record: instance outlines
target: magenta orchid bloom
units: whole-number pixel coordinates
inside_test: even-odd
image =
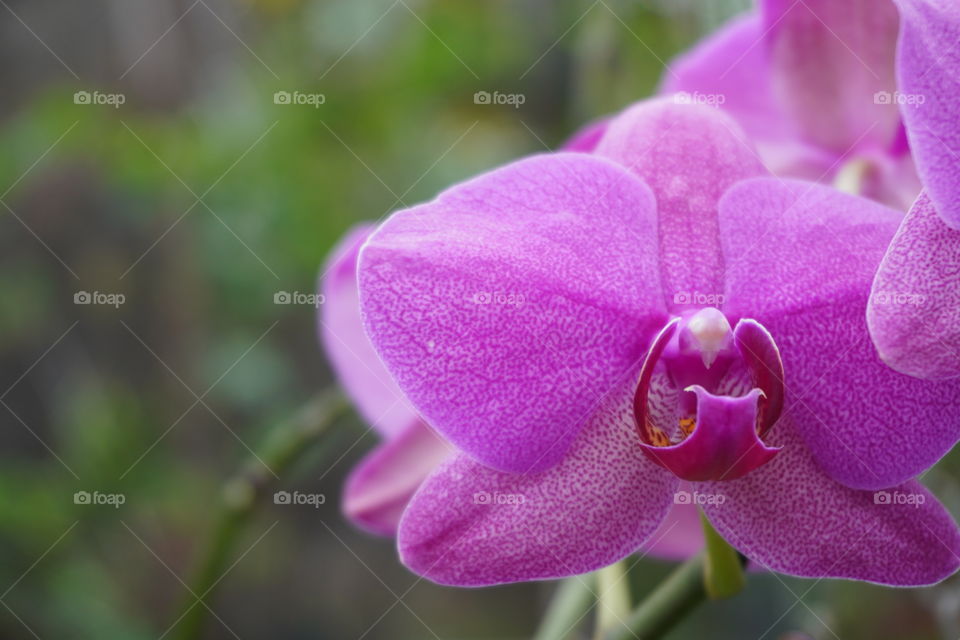
[[[360,315],[356,273],[357,253],[373,227],[365,225],[352,229],[334,250],[323,272],[321,287],[325,300],[319,320],[321,338],[329,359],[343,387],[363,417],[383,439],[383,443],[370,452],[351,473],[345,485],[343,500],[343,512],[356,524],[367,531],[382,535],[394,535],[402,513],[413,493],[434,468],[452,452],[451,447],[422,420],[390,377],[363,331]]]
[[[678,92],[692,101],[711,101],[735,118],[755,144],[765,163],[775,174],[826,182],[843,181],[846,172],[856,174],[857,193],[906,210],[920,189],[897,104],[913,97],[898,90],[894,61],[899,15],[891,0],[804,0],[759,0],[757,10],[736,19],[668,66],[662,89],[666,93]]]
[[[440,583],[470,586],[559,577],[596,570],[674,533],[662,523],[675,502],[698,504],[720,534],[760,567],[798,576],[850,578],[900,586],[937,583],[960,566],[960,532],[942,506],[913,478],[938,460],[960,436],[960,382],[929,382],[885,368],[871,345],[864,313],[873,275],[903,216],[895,210],[815,184],[770,178],[737,124],[717,109],[655,101],[634,106],[611,120],[591,153],[558,153],[521,160],[447,190],[431,202],[393,214],[364,244],[359,259],[360,304],[368,337],[405,397],[459,451],[430,474],[407,505],[397,533],[401,558],[412,570]]]
[[[363,331],[360,313],[356,274],[357,257],[360,247],[373,230],[373,225],[360,225],[350,231],[333,251],[323,272],[322,289],[325,299],[320,319],[320,332],[325,349],[341,383],[362,415],[385,441],[365,457],[349,476],[345,484],[342,504],[345,515],[356,525],[369,532],[386,536],[395,536],[400,518],[409,500],[422,482],[454,449],[420,418],[387,372]],[[703,536],[696,505],[688,503],[673,505],[661,527],[671,535],[654,536],[643,549],[644,553],[666,559],[681,559],[693,555],[703,547]]]

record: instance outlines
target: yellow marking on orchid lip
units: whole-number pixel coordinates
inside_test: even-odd
[[[664,447],[672,445],[664,431],[650,423],[649,419],[646,423],[646,431],[649,442],[654,446],[659,447]]]
[[[685,436],[689,436],[694,430],[696,425],[696,418],[681,418],[679,421],[680,428],[685,435]]]

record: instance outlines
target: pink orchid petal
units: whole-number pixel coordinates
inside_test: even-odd
[[[944,379],[960,376],[960,232],[945,225],[929,197],[924,192],[910,210],[889,247],[874,281],[867,318],[871,334],[882,360],[897,371],[921,378]]]
[[[570,138],[561,145],[560,150],[565,151],[590,153],[593,152],[606,130],[609,123],[609,118],[603,118],[587,124],[574,133]]]
[[[773,88],[799,127],[803,140],[842,154],[854,147],[886,149],[894,141],[899,121],[896,105],[891,101],[874,100],[878,91],[889,95],[895,90],[894,57],[898,25],[898,14],[891,0],[762,0],[761,7],[766,41],[762,45],[770,48]]]
[[[373,449],[351,472],[345,484],[342,507],[344,514],[358,526],[372,533],[389,536],[394,535],[407,503],[426,477],[456,451],[422,421],[416,421],[395,437]]]
[[[401,522],[398,541],[402,561],[413,571],[441,584],[476,586],[559,577],[589,572],[628,556],[652,536],[671,507],[677,478],[643,457],[633,425],[632,400],[636,369],[602,403],[558,465],[542,473],[503,473],[479,464],[463,454],[449,461],[428,478],[411,502]]]
[[[953,0],[898,0],[902,24],[897,59],[898,78],[902,97],[900,110],[907,125],[910,144],[919,174],[930,197],[945,222],[955,229],[960,229],[960,99],[960,46],[960,4]]]
[[[655,202],[647,186],[612,162],[586,154],[559,153],[522,160],[447,190],[432,202],[394,214],[369,240],[360,257],[360,291],[366,325],[378,351],[403,390],[431,425],[467,454],[497,469],[522,472],[543,470],[558,463],[599,400],[644,353],[649,338],[665,319],[655,250]]]
[[[639,553],[645,556],[650,556],[667,560],[684,560],[702,551],[705,545],[699,507],[691,502],[678,502],[675,496],[692,494],[692,484],[682,481],[676,490],[674,501],[659,527],[640,548]]]
[[[785,417],[772,429],[769,441],[784,448],[769,464],[735,481],[698,484],[698,489],[709,497],[702,507],[715,528],[729,542],[761,568],[801,577],[854,579],[899,586],[917,586],[937,583],[960,568],[960,533],[952,518],[932,494],[914,480],[881,492],[850,489],[834,481],[821,471],[789,417]]]
[[[735,18],[669,64],[660,92],[669,95],[682,92],[695,102],[701,95],[703,100],[711,99],[735,119],[751,138],[766,140],[782,140],[795,137],[796,127],[772,92],[770,78],[770,52],[764,41],[765,27],[760,14],[750,13]]]
[[[318,328],[325,352],[341,384],[365,420],[383,436],[390,437],[399,434],[419,418],[381,362],[365,333],[361,319],[356,269],[357,259],[360,248],[373,229],[372,225],[363,224],[352,228],[334,249],[322,273],[321,291],[325,300],[320,309]]]
[[[774,174],[816,180],[830,179],[837,163],[836,155],[802,140],[799,126],[773,90],[770,42],[766,42],[770,31],[759,13],[749,13],[737,17],[672,62],[664,76],[660,93],[670,95],[679,93],[691,102],[711,101],[735,119],[750,138],[765,166]]]
[[[737,180],[766,173],[739,127],[726,115],[711,107],[675,104],[670,100],[656,100],[638,103],[613,119],[595,153],[615,160],[642,178],[656,195],[659,225],[660,266],[666,303],[671,312],[697,306],[694,299],[697,295],[716,296],[723,291],[723,263],[720,247],[717,217],[717,201],[726,189]]]
[[[783,378],[784,374],[781,356],[774,340],[765,327],[751,319],[741,319],[734,330],[736,345],[750,372],[754,386],[764,393],[760,401],[760,411],[761,419],[758,425],[758,434],[762,437],[775,423],[782,413],[784,398]]]
[[[780,350],[785,372],[785,415],[789,413],[819,464],[836,480],[854,488],[884,488],[900,483],[927,469],[951,448],[960,434],[960,415],[956,410],[960,382],[938,383],[918,380],[889,369],[878,357],[867,332],[865,311],[875,270],[903,215],[876,203],[808,183],[761,178],[745,181],[733,187],[719,203],[728,276],[725,312],[731,317],[748,316],[757,320],[769,331]]]

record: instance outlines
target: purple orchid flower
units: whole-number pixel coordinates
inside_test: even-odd
[[[395,536],[400,518],[410,499],[425,478],[455,450],[417,414],[384,367],[363,330],[360,313],[356,274],[356,266],[359,249],[374,229],[373,225],[363,224],[351,229],[334,249],[324,269],[321,286],[325,301],[319,320],[322,343],[341,384],[361,414],[383,439],[383,443],[371,451],[351,472],[345,484],[342,502],[344,514],[356,525],[372,534]],[[654,535],[642,550],[646,554],[665,559],[681,559],[693,555],[703,547],[703,534],[696,506],[691,503],[674,504],[661,525],[662,533],[669,531],[670,535]]]
[[[321,337],[325,350],[342,386],[364,418],[384,441],[366,455],[346,480],[342,502],[345,515],[364,530],[381,535],[394,535],[402,513],[413,493],[434,468],[451,453],[452,448],[420,418],[384,368],[363,330],[360,316],[356,272],[357,255],[361,246],[373,229],[369,224],[352,229],[334,249],[324,270],[321,286],[325,301],[319,320]]]
[[[937,461],[960,436],[960,382],[921,381],[885,368],[872,347],[863,314],[874,272],[903,215],[893,209],[819,185],[770,177],[736,123],[718,110],[659,101],[634,106],[609,122],[593,153],[562,153],[528,158],[453,187],[433,201],[392,215],[362,246],[357,274],[366,333],[399,388],[425,419],[459,450],[426,478],[404,511],[397,536],[402,561],[414,571],[442,584],[479,585],[557,577],[592,571],[637,551],[656,534],[669,538],[661,523],[675,501],[696,503],[727,541],[763,568],[800,576],[849,578],[896,585],[919,585],[940,581],[960,566],[960,532],[945,510],[913,477]]]
[[[874,341],[884,361],[899,371],[924,378],[943,379],[960,377],[960,100],[960,4],[943,0],[902,0],[898,3],[902,17],[897,69],[901,86],[912,95],[924,96],[923,102],[901,105],[913,154],[925,189],[909,211],[876,276],[868,310],[868,321]]]
[[[776,175],[828,182],[838,181],[851,172],[855,174],[859,194],[905,210],[921,190],[896,105],[904,95],[898,92],[894,74],[894,51],[897,37],[898,13],[891,0],[808,1],[760,0],[756,10],[736,18],[668,66],[660,91],[679,101],[711,104],[729,113],[748,135],[766,165]]]

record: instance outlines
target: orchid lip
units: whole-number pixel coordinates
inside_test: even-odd
[[[780,450],[764,443],[762,438],[778,420],[783,404],[783,367],[776,344],[764,327],[752,319],[741,319],[732,331],[728,319],[717,309],[708,307],[671,319],[654,340],[642,367],[634,400],[634,413],[642,450],[651,460],[685,480],[695,481],[736,479],[767,463]]]

